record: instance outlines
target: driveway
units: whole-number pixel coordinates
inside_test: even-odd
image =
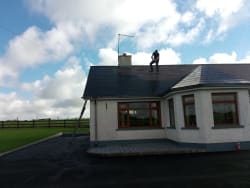
[[[250,187],[250,152],[242,152],[238,153],[234,152],[220,153],[191,154],[179,155],[125,157],[105,158],[91,156],[86,153],[88,146],[88,136],[79,136],[74,138],[67,136],[61,136],[16,152],[0,158],[0,188],[23,187],[47,187],[67,187],[71,188],[78,187],[136,187],[178,187],[182,188],[189,187],[196,188],[227,187]]]

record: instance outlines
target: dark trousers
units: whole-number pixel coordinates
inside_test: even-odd
[[[156,71],[158,72],[159,71],[159,67],[158,66],[159,60],[152,60],[150,63],[150,68],[153,73],[153,64],[156,63]]]

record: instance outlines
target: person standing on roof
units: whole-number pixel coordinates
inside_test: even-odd
[[[153,72],[153,64],[156,63],[156,70],[158,73],[159,69],[158,65],[159,61],[160,55],[158,51],[159,50],[155,50],[152,54],[151,58],[152,60],[150,63],[150,72]]]

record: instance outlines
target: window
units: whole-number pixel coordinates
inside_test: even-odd
[[[236,93],[212,93],[213,114],[214,120],[214,124],[215,126],[224,125],[238,125],[238,121],[237,102],[237,98]]]
[[[142,127],[159,127],[161,126],[160,113],[160,103],[158,102],[132,102],[130,103],[118,103],[118,114],[119,128]]]
[[[184,116],[185,124],[185,128],[195,128],[197,127],[196,120],[195,104],[194,95],[186,95],[182,97],[183,104]]]
[[[175,121],[174,106],[174,102],[173,98],[172,98],[168,100],[169,115],[170,122],[170,126],[171,128],[175,128]]]

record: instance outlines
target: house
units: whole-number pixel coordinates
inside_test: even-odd
[[[168,140],[180,145],[197,147],[206,149],[208,151],[226,151],[238,149],[246,150],[250,148],[250,104],[249,100],[250,78],[250,64],[199,64],[161,65],[158,72],[149,72],[149,66],[135,66],[123,62],[117,66],[92,66],[90,70],[83,98],[90,101],[90,139],[91,143],[128,142],[151,140]]]

